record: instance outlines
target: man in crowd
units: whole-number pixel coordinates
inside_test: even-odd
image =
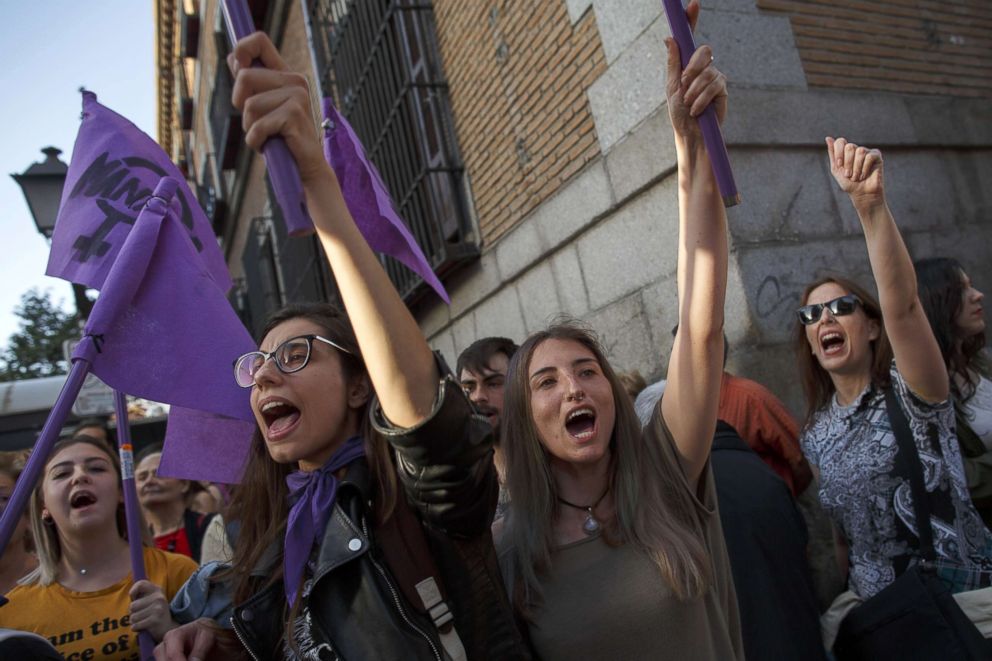
[[[519,347],[510,339],[501,337],[487,337],[476,341],[463,351],[457,360],[456,373],[462,387],[479,412],[487,417],[495,432],[494,457],[495,465],[502,485],[504,462],[499,442],[500,420],[502,414],[505,383],[509,361]],[[499,504],[496,515],[497,520],[501,517],[507,505],[506,493],[501,485]]]

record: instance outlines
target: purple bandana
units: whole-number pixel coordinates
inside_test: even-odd
[[[333,473],[365,455],[362,436],[354,436],[346,441],[334,454],[326,464],[316,471],[308,472],[298,470],[291,473],[286,478],[291,506],[288,519],[285,541],[284,562],[284,583],[287,599],[290,606],[295,603],[297,589],[299,585],[314,542],[322,537],[328,519],[332,514],[338,483]]]

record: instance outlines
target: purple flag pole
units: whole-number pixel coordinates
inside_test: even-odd
[[[718,186],[721,196],[726,207],[734,206],[742,200],[736,187],[726,147],[712,103],[703,112],[698,119],[704,142]],[[682,70],[686,67],[696,48],[689,23],[680,0],[662,0],[672,35],[679,47]]]
[[[53,408],[50,413],[28,461],[0,518],[0,556],[4,552],[27,505],[30,495],[40,476],[55,443],[89,371],[91,360],[74,357],[72,367]],[[76,354],[80,353],[80,347],[84,347],[83,352],[95,353],[92,338],[85,337],[77,347]],[[8,601],[0,596],[0,606]]]
[[[272,187],[281,210],[290,236],[304,236],[314,233],[313,224],[307,210],[300,177],[296,163],[284,140],[277,136],[268,139],[263,145],[262,150]],[[222,7],[229,38],[233,47],[239,40],[250,35],[256,31],[246,0],[223,0]],[[263,67],[257,59],[251,66],[255,67]]]
[[[127,410],[126,395],[115,389],[114,394],[119,452],[121,467],[125,514],[133,581],[145,580],[147,577],[144,563],[141,525],[139,513],[140,509],[135,488],[133,450],[131,441]],[[146,660],[153,659],[155,643],[148,631],[140,631],[138,637],[141,659]]]

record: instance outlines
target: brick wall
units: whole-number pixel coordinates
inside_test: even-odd
[[[757,0],[758,8],[789,16],[808,83],[813,86],[964,97],[992,97],[992,4],[985,0],[958,0],[952,3],[933,0],[878,0],[871,2],[852,0]]]
[[[564,2],[540,0],[498,0],[489,3],[478,0],[434,0],[440,48],[449,85],[458,139],[471,183],[483,244],[495,241],[600,153],[594,123],[584,91],[607,67],[592,11],[573,27]]]

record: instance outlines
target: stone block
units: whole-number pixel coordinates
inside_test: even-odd
[[[536,241],[530,233],[525,238],[543,249],[554,250],[588,226],[590,222],[610,209],[614,202],[603,158],[599,159],[588,166],[575,178],[568,183],[555,195],[539,207],[524,223],[530,223],[536,230],[539,237]],[[500,261],[500,267],[503,278],[511,277]],[[537,247],[528,247],[528,255],[536,251]],[[510,264],[516,267],[518,260]]]
[[[585,13],[593,4],[593,0],[565,0],[569,17],[571,22],[573,25],[578,22]]]
[[[893,151],[883,153],[886,195],[886,199],[899,228],[905,232],[952,226],[956,222],[957,200],[952,178],[948,175],[946,162],[941,154],[930,151],[915,151],[909,152]],[[843,220],[843,231],[863,238],[862,227],[848,195],[841,190],[831,177],[831,188]]]
[[[504,282],[511,280],[523,271],[547,249],[538,233],[537,223],[531,220],[525,219],[498,243],[494,249],[498,268],[498,272]]]
[[[674,274],[668,277],[663,278],[641,290],[642,301],[652,338],[653,356],[656,362],[646,371],[642,370],[643,375],[652,382],[664,377],[666,372],[673,339],[670,331],[678,322],[678,295],[676,278]]]
[[[876,144],[914,144],[916,132],[902,98],[895,95],[870,94],[829,90],[771,90],[741,87],[731,78],[731,109],[722,130],[728,144],[760,144],[770,147],[778,145],[823,145],[824,136],[843,136]]]
[[[992,109],[987,99],[968,99],[931,96],[905,95],[904,102],[915,131],[917,143],[947,148],[951,146],[975,146],[988,147],[992,142]]]
[[[747,293],[748,306],[751,311],[755,340],[763,345],[790,341],[795,322],[795,311],[800,304],[801,293],[807,284],[821,274],[836,273],[852,277],[874,290],[864,239],[852,236],[821,240],[813,240],[795,244],[760,246],[737,249],[737,259],[743,291]]]
[[[555,253],[551,258],[551,265],[561,307],[561,312],[572,316],[579,317],[585,314],[589,308],[588,295],[576,249],[574,245],[570,245]]]
[[[550,260],[545,260],[537,264],[523,275],[517,283],[517,289],[520,295],[520,301],[525,328],[528,334],[546,327],[551,319],[561,313],[561,306]],[[513,338],[518,343],[522,341],[523,337]]]
[[[673,131],[670,125],[666,103],[662,105],[629,135],[617,144],[606,157],[606,166],[615,198],[620,202],[663,174],[674,171],[677,165]]]
[[[677,185],[674,177],[670,177],[639,196],[600,223],[581,237],[578,242],[578,252],[591,307],[596,310],[663,276],[674,273],[677,251],[675,238],[678,226]]]
[[[709,13],[698,22],[695,39],[697,45],[712,44],[717,67],[738,87],[764,87],[806,89],[806,78],[794,40],[789,17],[723,11]]]
[[[592,0],[598,28],[607,62],[613,62],[654,20],[663,15],[662,3],[657,0],[625,0],[621,2],[614,0]]]
[[[730,155],[738,188],[742,196],[743,203],[728,210],[728,221],[731,234],[738,245],[769,240],[805,240],[812,237],[827,237],[836,235],[843,229],[832,190],[837,187],[827,168],[826,149],[788,150],[744,149],[731,149]]]
[[[463,351],[473,342],[481,336],[476,327],[476,316],[475,311],[471,311],[454,321],[451,327],[451,332],[456,353],[459,354]]]
[[[475,310],[478,337],[489,336],[501,336],[510,338],[518,341],[526,337],[526,330],[516,287],[512,285],[507,285],[500,289],[495,295],[481,303]]]
[[[441,353],[449,367],[453,370],[455,367],[458,354],[456,350],[452,333],[450,330],[446,330],[429,337],[428,342],[432,349]]]
[[[736,252],[732,249],[729,257],[727,289],[724,310],[724,330],[729,342],[733,344],[740,344],[746,342],[752,330],[752,317],[748,299],[748,293],[745,288]]]
[[[771,345],[736,345],[732,340],[726,369],[733,374],[753,380],[765,386],[782,401],[797,420],[801,420],[804,409],[804,397],[799,377],[794,344],[791,335],[787,341]]]
[[[450,307],[435,296],[434,300],[425,304],[420,310],[420,314],[417,315],[418,324],[426,337],[430,337],[436,334],[448,326],[450,322]]]
[[[446,280],[445,284],[451,300],[450,315],[458,316],[500,287],[503,281],[497,263],[497,256],[494,250],[485,251],[478,261],[468,265]]]
[[[670,35],[666,19],[655,21],[643,32],[630,45],[588,89],[587,94],[594,119],[601,150],[605,154],[630,131],[663,104],[666,98],[664,87],[667,56],[663,40]]]
[[[586,320],[598,336],[608,359],[616,371],[637,369],[644,375],[650,373],[658,361],[658,353],[653,344],[639,293],[636,293],[592,313]]]

